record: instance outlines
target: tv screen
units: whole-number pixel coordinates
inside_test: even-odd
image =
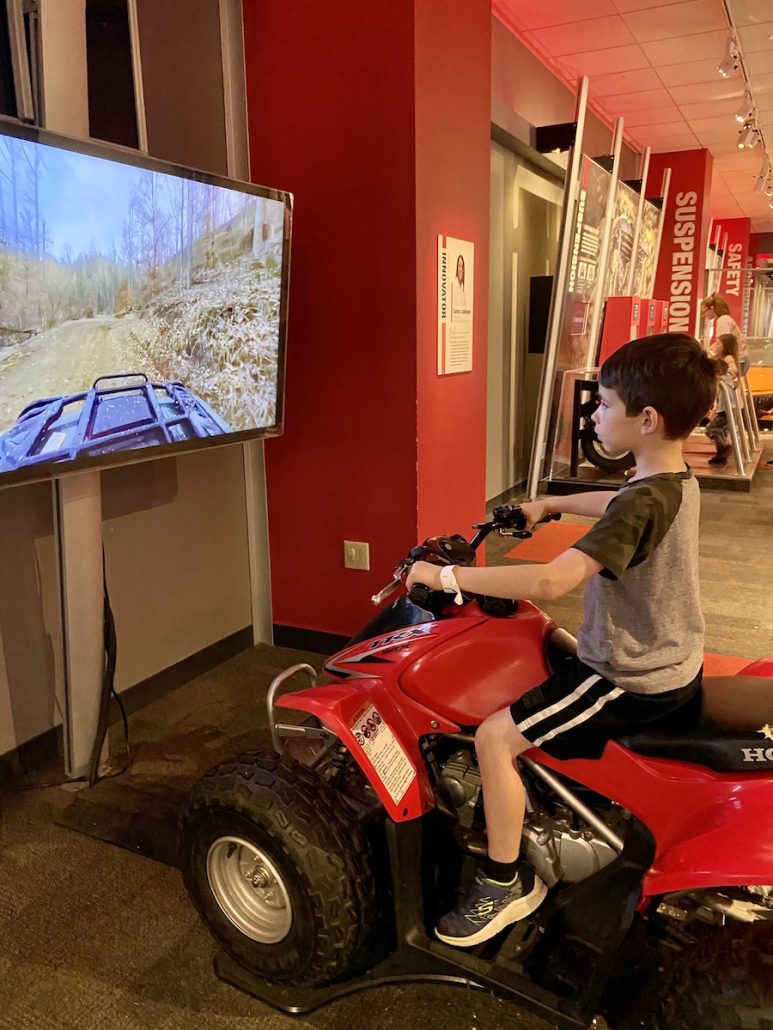
[[[0,119],[0,485],[53,475],[76,468],[112,464],[281,432],[285,333],[292,198],[289,194],[188,170],[111,146],[81,142]]]

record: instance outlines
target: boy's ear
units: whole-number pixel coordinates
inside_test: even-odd
[[[649,435],[661,429],[663,424],[661,416],[653,406],[645,406],[640,414],[641,422],[641,431],[643,435]]]

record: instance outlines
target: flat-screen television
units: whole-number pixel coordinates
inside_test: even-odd
[[[114,146],[76,140],[0,119],[0,485],[58,475],[70,470],[115,464],[279,433],[282,429],[284,366],[292,195],[183,168]]]

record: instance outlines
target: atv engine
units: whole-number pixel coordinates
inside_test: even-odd
[[[576,816],[569,808],[558,802],[551,814],[532,806],[525,819],[522,841],[522,854],[549,888],[558,882],[577,883],[596,872],[616,857],[616,851],[586,826],[580,826]],[[480,772],[474,757],[469,750],[460,750],[449,757],[442,767],[438,785],[438,803],[441,810],[454,817],[465,830],[471,829],[478,813],[481,790]],[[468,849],[478,854],[485,853],[485,847],[479,839]]]

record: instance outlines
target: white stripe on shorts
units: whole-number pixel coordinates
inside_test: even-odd
[[[606,705],[606,703],[618,697],[624,693],[623,688],[614,688],[604,695],[594,704],[579,715],[565,723],[555,728],[532,742],[534,746],[538,747],[559,734],[565,732],[586,720]]]
[[[521,732],[553,715],[581,696],[603,677],[598,674],[592,674],[570,693],[549,707],[535,714],[516,724],[517,729]]]

